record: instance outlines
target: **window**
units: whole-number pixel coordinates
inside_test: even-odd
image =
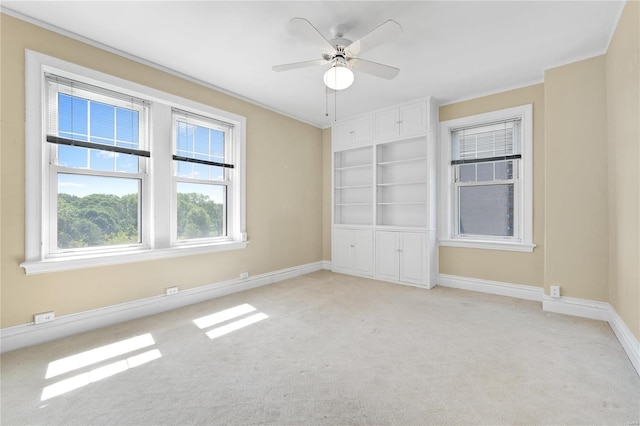
[[[186,242],[194,240],[218,239],[227,237],[227,187],[231,182],[233,165],[227,161],[231,156],[229,142],[234,127],[225,123],[193,115],[184,111],[173,110],[174,141],[174,182],[175,196],[174,201],[173,240],[179,242]]]
[[[246,247],[244,162],[246,118],[37,53],[27,51],[26,99],[27,103],[26,140],[26,237],[24,267],[27,274],[163,258]]]
[[[45,195],[45,208],[49,231],[47,252],[51,257],[125,247],[148,245],[148,239],[141,222],[146,219],[142,213],[142,208],[146,201],[146,176],[148,152],[139,148],[146,148],[147,140],[148,104],[143,101],[50,74],[45,74],[47,88],[46,119],[45,163],[49,167],[46,175],[49,189]]]
[[[524,251],[531,251],[534,246],[532,242],[532,105],[519,107],[442,122],[441,127],[442,148],[441,152],[440,223],[440,244],[444,245]]]

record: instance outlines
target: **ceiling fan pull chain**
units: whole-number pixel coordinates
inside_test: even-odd
[[[328,88],[329,87],[325,86],[325,117],[329,117],[328,108]]]
[[[337,122],[337,96],[338,90],[334,91],[334,122]]]

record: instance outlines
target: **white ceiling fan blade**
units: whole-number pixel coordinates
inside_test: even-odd
[[[286,64],[278,65],[272,67],[273,71],[277,71],[277,72],[290,70],[307,67],[311,66],[322,65],[329,63],[329,60],[319,59],[317,60],[312,60],[300,62]]]
[[[335,47],[321,34],[319,30],[310,23],[307,19],[298,17],[294,17],[289,21],[297,28],[300,33],[305,34],[307,38],[315,44],[316,48],[323,52],[335,52]]]
[[[358,58],[354,58],[349,60],[349,66],[352,70],[357,71],[363,72],[379,77],[390,80],[396,77],[401,69],[394,67],[370,61]]]
[[[397,36],[403,32],[402,28],[399,23],[393,20],[388,20],[345,48],[345,52],[349,56],[354,57],[377,46],[382,43],[392,38]]]

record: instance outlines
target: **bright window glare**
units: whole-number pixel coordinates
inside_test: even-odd
[[[150,333],[142,335],[104,346],[54,361],[49,364],[45,379],[50,378],[90,365],[155,344],[155,342]]]
[[[256,310],[257,309],[248,304],[238,305],[238,306],[221,311],[207,316],[196,319],[193,322],[201,329],[202,329],[221,323],[248,313]]]
[[[53,384],[44,388],[41,397],[42,401],[58,396],[119,373],[159,358],[162,356],[158,348],[135,356],[129,357],[128,359],[115,362],[102,367],[97,368],[85,373],[80,374]]]
[[[268,318],[267,314],[259,313],[240,320],[238,320],[220,327],[214,329],[206,333],[209,338],[212,339],[219,337],[232,332],[243,328]]]

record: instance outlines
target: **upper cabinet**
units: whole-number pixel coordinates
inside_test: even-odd
[[[358,146],[369,145],[373,142],[373,118],[370,114],[365,116],[359,117],[346,121],[340,122],[333,127],[332,142],[333,150],[339,150],[346,149]]]
[[[375,113],[375,132],[374,137],[376,141],[381,141],[399,138],[403,138],[426,134],[427,130],[427,105],[425,100],[416,102],[382,110]]]

